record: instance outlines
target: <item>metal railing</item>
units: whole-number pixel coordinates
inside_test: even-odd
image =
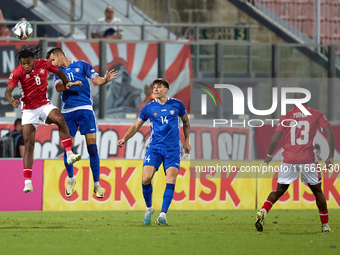
[[[184,28],[184,33],[176,35],[176,39],[189,39],[193,37],[196,41],[203,40],[201,33],[202,29],[244,29],[245,36],[247,41],[252,42],[252,29],[259,27],[256,25],[244,24],[203,24],[199,23],[195,24],[175,23],[168,24],[170,23],[147,24],[143,23],[144,24],[115,24],[115,26],[122,27],[135,27],[139,28],[140,32],[140,37],[138,40],[144,41],[146,37],[145,36],[148,32],[147,28],[159,28],[157,29],[166,28],[169,30],[171,28]],[[33,33],[32,38],[37,38],[38,26],[52,26],[58,31],[64,34],[64,36],[68,37],[72,36],[73,32],[72,27],[80,27],[85,28],[85,39],[91,39],[91,27],[98,26],[106,26],[106,24],[99,23],[79,22],[63,22],[31,21],[27,21],[32,25],[33,29]],[[5,24],[15,25],[19,21],[6,21]],[[172,39],[170,33],[167,33],[167,40]],[[67,30],[69,32],[62,32],[61,29]],[[223,32],[228,34],[228,31]]]

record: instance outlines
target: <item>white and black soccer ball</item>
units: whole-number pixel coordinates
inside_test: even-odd
[[[33,29],[30,23],[26,21],[21,21],[17,23],[14,28],[14,33],[17,38],[21,40],[25,40],[29,38],[32,34],[33,33]]]

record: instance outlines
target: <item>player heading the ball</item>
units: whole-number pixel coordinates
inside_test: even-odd
[[[67,160],[70,165],[81,159],[81,155],[72,153],[72,143],[69,131],[63,116],[57,107],[53,105],[47,97],[47,78],[48,72],[55,73],[62,80],[64,89],[69,89],[74,86],[79,86],[83,85],[80,81],[70,82],[64,72],[57,67],[51,64],[51,62],[45,59],[35,59],[35,56],[39,54],[42,50],[41,43],[32,48],[25,47],[17,53],[20,63],[9,76],[8,85],[5,92],[5,98],[13,107],[18,108],[20,102],[12,97],[12,92],[18,84],[22,95],[20,99],[22,106],[22,130],[25,147],[25,151],[23,159],[24,168],[23,172],[25,179],[24,193],[32,192],[33,188],[31,180],[32,175],[33,155],[36,130],[41,120],[43,123],[48,125],[52,123],[57,124],[59,131],[59,135],[63,146],[67,152]]]

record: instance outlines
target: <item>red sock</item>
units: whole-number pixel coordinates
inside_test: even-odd
[[[322,224],[328,224],[328,219],[329,221],[328,214],[328,210],[324,211],[319,211],[319,213]]]
[[[267,213],[268,213],[271,208],[272,208],[273,204],[273,202],[271,200],[267,199],[264,204],[262,208],[263,209],[265,209]]]
[[[66,151],[67,152],[71,150],[72,150],[72,142],[71,137],[67,137],[61,140],[62,144]]]
[[[27,180],[31,180],[32,173],[32,169],[28,168],[24,168],[23,173],[26,181]]]

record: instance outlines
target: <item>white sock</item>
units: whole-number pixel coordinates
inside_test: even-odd
[[[74,176],[70,178],[69,176],[69,181],[74,182],[75,180]]]
[[[97,187],[99,187],[100,186],[99,182],[94,182],[94,186]]]
[[[150,211],[153,209],[153,206],[149,207],[146,207],[147,210]]]
[[[72,150],[71,150],[66,153],[67,155],[68,158],[71,154],[73,154]]]
[[[25,180],[25,185],[31,183],[32,183],[31,180]]]
[[[166,218],[166,213],[162,212],[160,213],[160,217],[167,219]]]
[[[328,223],[324,224],[322,224],[323,227],[328,226]]]

